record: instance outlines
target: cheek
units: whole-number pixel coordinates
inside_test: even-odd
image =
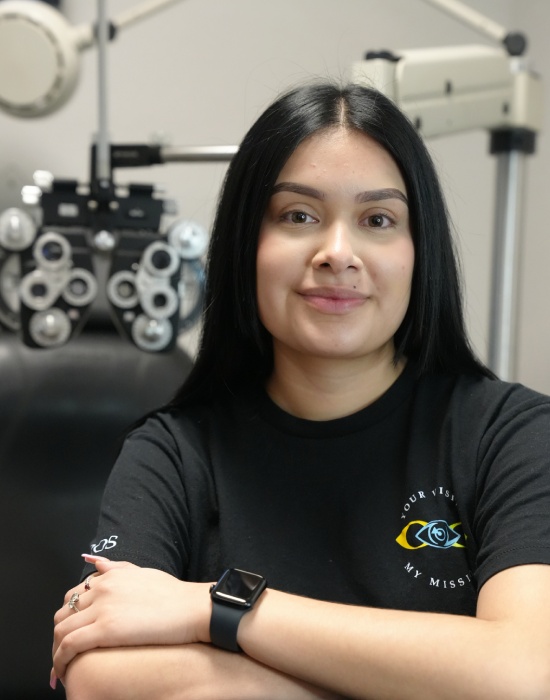
[[[297,251],[288,244],[288,240],[283,239],[272,233],[261,234],[258,244],[256,263],[257,287],[258,292],[276,294],[277,290],[282,291],[284,287],[292,286],[292,280],[296,273],[296,262],[298,258]]]
[[[265,319],[273,305],[276,294],[276,284],[280,275],[279,271],[280,267],[277,261],[277,252],[272,245],[269,237],[260,237],[257,253],[256,270],[256,287],[257,301],[260,318],[265,326]]]
[[[379,259],[375,268],[371,273],[372,277],[379,288],[400,290],[407,293],[410,291],[414,266],[414,249],[411,242],[407,241],[403,241],[400,245],[395,247],[390,254],[384,256]]]

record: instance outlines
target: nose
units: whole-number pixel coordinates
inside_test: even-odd
[[[356,253],[352,233],[344,222],[339,221],[332,224],[319,233],[318,246],[313,258],[312,263],[315,268],[324,268],[331,269],[333,273],[337,274],[349,269],[360,269],[363,264],[360,257]]]

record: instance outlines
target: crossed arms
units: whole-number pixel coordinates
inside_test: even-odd
[[[56,613],[54,643],[54,674],[63,680],[69,700],[138,700],[152,697],[162,700],[231,700],[298,700],[314,698],[364,698],[402,700],[459,698],[463,700],[541,700],[550,698],[550,565],[527,565],[508,569],[490,578],[480,591],[476,617],[367,608],[322,602],[267,589],[252,612],[242,618],[237,639],[246,654],[234,654],[211,647],[209,636],[210,605],[209,584],[184,582],[162,572],[98,558],[89,592],[81,584],[67,592],[66,604],[74,592],[80,593],[78,614],[65,605]]]

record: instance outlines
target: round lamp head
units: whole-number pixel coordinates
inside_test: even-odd
[[[0,4],[0,109],[19,117],[39,117],[55,111],[67,101],[75,89],[79,75],[80,57],[75,30],[65,19],[62,14],[47,4],[33,0],[3,0]]]

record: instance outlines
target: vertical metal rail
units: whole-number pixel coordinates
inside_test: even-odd
[[[497,176],[495,206],[495,223],[493,253],[492,284],[489,337],[488,364],[501,379],[510,380],[515,378],[517,369],[516,351],[519,278],[521,254],[521,234],[522,210],[525,176],[525,153],[518,150],[497,154]]]
[[[106,9],[106,0],[97,0],[97,28],[98,50],[98,126],[96,160],[96,173],[100,187],[109,188],[111,176],[108,120],[107,73],[107,46],[109,39],[109,24]]]

